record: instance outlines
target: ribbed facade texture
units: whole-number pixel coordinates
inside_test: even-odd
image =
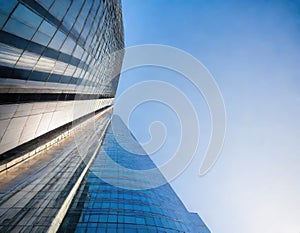
[[[206,233],[210,232],[198,215],[188,211],[150,158],[136,140],[129,139],[132,135],[120,118],[113,116],[112,106],[117,87],[124,54],[124,41],[121,2],[117,0],[0,0],[0,178],[0,232],[160,232],[173,233],[177,232]],[[143,171],[149,169],[157,169],[153,176],[136,176],[126,171],[135,170]],[[145,156],[136,155],[133,151],[141,151]],[[151,187],[153,183],[163,183],[163,185]],[[126,145],[132,152],[124,149],[121,145]],[[129,169],[120,170],[118,166]]]

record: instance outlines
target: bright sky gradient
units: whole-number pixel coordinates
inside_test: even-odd
[[[188,1],[178,0],[171,1],[163,0],[123,0],[123,8],[126,46],[145,44],[165,44],[184,50],[199,59],[212,73],[220,88],[226,105],[227,117],[227,132],[222,153],[216,164],[208,174],[202,177],[198,176],[199,167],[206,149],[211,129],[207,107],[202,97],[191,86],[180,79],[180,75],[170,71],[156,68],[144,68],[127,72],[122,75],[119,83],[118,94],[136,83],[147,80],[161,80],[169,82],[181,88],[191,100],[200,116],[201,132],[201,142],[197,155],[187,170],[171,184],[190,211],[198,212],[213,233],[300,233],[300,73],[300,1],[252,1],[192,0]],[[148,103],[133,112],[130,128],[141,142],[149,139],[148,126],[154,120],[160,120],[165,123],[170,136],[165,147],[152,157],[158,163],[166,161],[177,143],[178,122],[173,113],[160,104]]]

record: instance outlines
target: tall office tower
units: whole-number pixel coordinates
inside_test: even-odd
[[[112,76],[121,70],[124,43],[121,4],[119,0],[5,0],[0,3],[0,93],[1,97],[0,108],[0,232],[205,232],[210,232],[197,214],[189,213],[158,169],[153,177],[140,177],[127,174],[111,164],[139,170],[157,168],[147,155],[141,157],[123,149],[121,145],[126,145],[135,151],[143,151],[137,140],[129,140],[131,134],[120,119],[112,116],[112,105],[118,82],[119,76]],[[144,188],[154,182],[166,183],[155,188]],[[120,146],[116,138],[122,141]]]
[[[1,133],[0,150],[1,154],[21,145],[88,114],[111,104],[117,88],[118,77],[111,77],[111,73],[120,70],[123,57],[121,53],[113,53],[124,48],[121,7],[118,0],[109,1],[97,0],[2,0],[0,4],[0,80],[1,84],[0,93],[1,97],[0,116]],[[73,112],[74,103],[79,111]]]

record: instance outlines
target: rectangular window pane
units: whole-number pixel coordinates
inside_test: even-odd
[[[37,28],[42,21],[42,18],[33,12],[23,5],[21,4],[20,3],[14,12],[12,16],[13,17],[19,21],[20,21],[34,28]]]
[[[2,28],[10,13],[16,5],[17,4],[17,0],[13,0],[9,1],[5,1],[1,2],[0,7],[0,28]]]
[[[33,38],[32,40],[35,42],[45,46],[47,46],[51,38],[50,36],[49,38],[49,36],[45,34],[40,32],[36,32],[36,33]]]
[[[70,0],[56,0],[54,4],[52,6],[50,10],[50,13],[54,15],[57,19],[61,20],[65,14],[70,4]]]
[[[72,27],[78,15],[83,3],[83,0],[76,0],[75,2],[74,0],[66,15],[64,19],[64,23],[63,24],[70,30]]]
[[[61,51],[68,54],[72,54],[72,52],[76,44],[75,43],[69,36],[64,43],[64,44],[61,49]]]
[[[78,58],[80,59],[81,58],[84,51],[78,44],[76,48],[76,49],[73,55]]]
[[[52,25],[46,21],[44,20],[42,24],[40,25],[39,30],[40,31],[47,35],[51,37],[53,36],[56,30],[56,28]]]
[[[21,37],[29,40],[31,39],[35,31],[34,29],[12,18],[10,18],[10,19],[5,26],[4,29],[6,31]]]
[[[52,48],[57,50],[60,49],[60,48],[66,37],[66,35],[60,31],[57,31],[49,46]]]

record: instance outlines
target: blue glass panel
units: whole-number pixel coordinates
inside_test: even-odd
[[[79,17],[78,17],[76,22],[74,26],[75,31],[76,31],[79,35],[83,28],[84,24],[84,23],[88,15],[89,11],[91,7],[91,3],[87,1],[86,1],[80,13]]]
[[[1,1],[0,8],[0,12],[10,13],[16,5],[19,2],[16,0],[3,0],[5,1]]]
[[[40,26],[39,29],[39,31],[44,32],[42,33],[46,34],[51,37],[53,36],[56,30],[56,28],[52,25],[46,21],[44,20]]]
[[[62,79],[61,77],[60,83],[64,83],[68,84],[70,82],[71,78],[70,76],[62,76]]]
[[[81,58],[83,54],[84,50],[80,47],[82,46],[77,45],[76,49],[75,50],[73,55],[78,58]]]
[[[12,18],[10,18],[8,22],[6,24],[4,28],[4,30],[11,33],[29,40],[30,39],[31,39],[33,35],[35,32],[36,31],[32,28]]]
[[[12,16],[13,17],[17,19],[22,22],[23,22],[29,26],[34,27],[32,28],[37,28],[42,21],[42,18],[33,12],[23,5],[21,4],[20,3],[14,12]]]
[[[65,41],[61,49],[61,51],[68,54],[72,54],[74,48],[76,44],[75,43],[70,37],[70,35]]]
[[[47,81],[50,82],[58,82],[60,80],[61,76],[62,75],[55,74],[51,74],[48,79]]]
[[[75,0],[77,1],[73,1],[71,6],[68,11],[64,19],[64,25],[70,30],[74,23],[79,13],[81,8],[84,1],[82,0]]]
[[[45,46],[47,46],[51,38],[50,36],[49,38],[49,36],[45,34],[40,32],[36,32],[36,33],[33,38],[32,41],[36,42],[37,43],[41,44]]]
[[[60,48],[66,37],[66,35],[60,31],[57,31],[51,42],[49,46],[52,48],[56,49],[57,51]]]
[[[54,15],[57,19],[61,20],[65,14],[71,2],[70,0],[56,0],[53,5],[52,5],[50,9],[50,13]]]
[[[0,27],[1,29],[7,19],[8,15],[4,13],[3,14],[0,10]]]
[[[38,81],[42,82],[47,80],[47,79],[49,75],[49,73],[37,72],[32,72],[29,77],[29,80]]]
[[[12,0],[10,1],[5,1],[1,2],[0,7],[0,27],[1,29],[7,19],[9,15],[13,9],[16,5],[17,4],[17,0]]]

